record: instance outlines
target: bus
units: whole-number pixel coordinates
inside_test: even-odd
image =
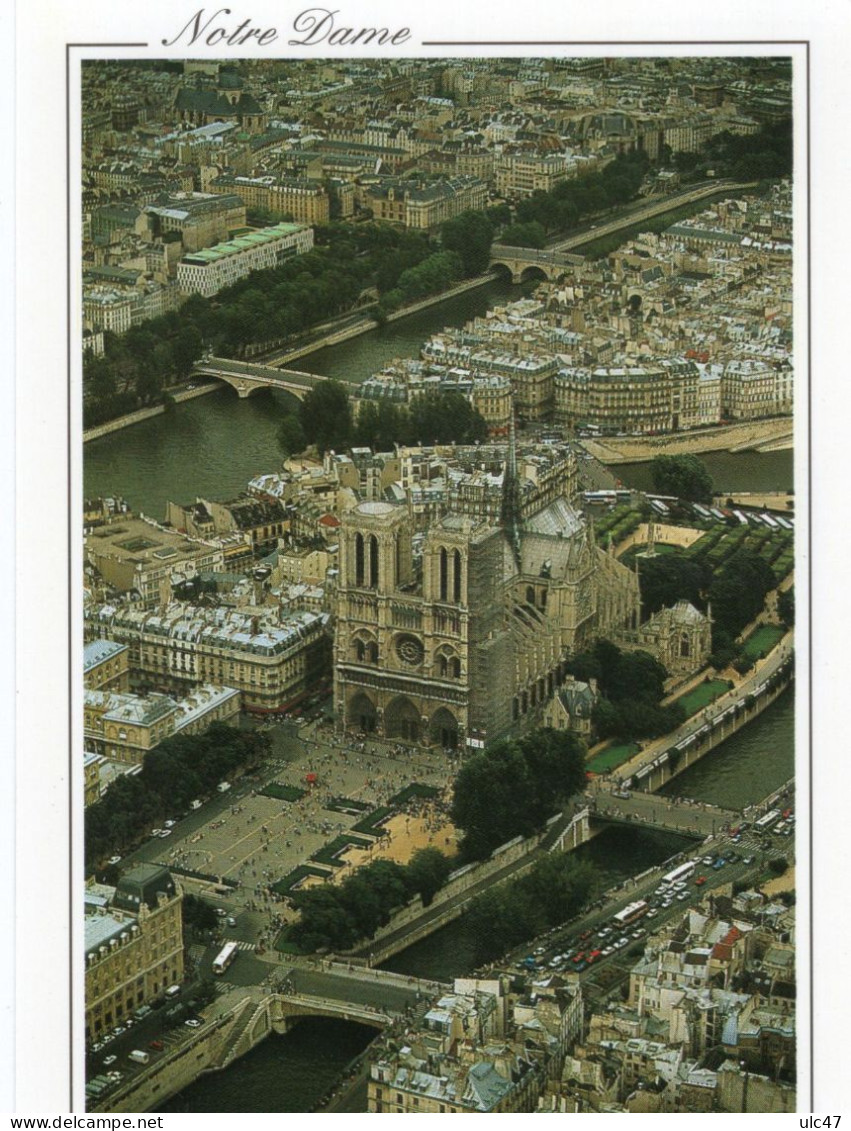
[[[665,886],[671,886],[677,882],[688,879],[693,873],[696,867],[696,861],[690,860],[678,866],[662,877],[661,884]]]
[[[781,814],[780,810],[776,809],[772,809],[763,816],[754,822],[754,829],[760,833],[767,831],[780,820]]]
[[[587,491],[583,492],[584,501],[589,505],[615,505],[617,498],[615,491],[598,490],[600,491]]]
[[[237,957],[238,951],[238,944],[234,941],[229,941],[222,949],[213,961],[212,966],[213,973],[217,975],[223,974]]]
[[[612,923],[617,927],[622,928],[635,922],[644,916],[650,908],[646,901],[637,901],[629,904],[612,917]]]

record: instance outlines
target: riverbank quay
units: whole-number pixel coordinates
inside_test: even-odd
[[[380,324],[366,314],[358,321],[352,324],[350,315],[345,320],[350,324],[338,330],[330,328],[318,338],[291,349],[262,352],[252,356],[253,363],[264,362],[278,368],[322,350],[378,329]],[[388,315],[386,321],[394,322],[416,314],[425,309],[492,282],[495,276],[493,272],[466,281],[440,293],[406,306]],[[83,431],[83,444],[130,427],[136,424],[164,414],[169,410],[171,404],[160,404],[129,413]],[[170,394],[174,403],[180,403],[215,392],[222,387],[221,381],[203,382],[193,389],[186,389]]]
[[[133,425],[164,414],[171,409],[173,404],[169,402],[138,410],[132,413],[121,416],[97,426],[84,430],[83,439],[84,444],[101,437],[124,429]],[[222,387],[219,382],[208,382],[193,388],[187,388],[170,394],[173,403],[179,403],[195,399],[213,392]]]
[[[751,421],[674,434],[632,437],[611,437],[582,440],[585,450],[602,463],[609,465],[648,462],[661,455],[698,454],[702,452],[721,451],[735,452],[789,449],[793,447],[793,422],[791,416]]]
[[[794,630],[789,630],[767,656],[755,662],[755,666],[726,692],[672,733],[644,743],[641,750],[604,779],[599,777],[590,782],[591,793],[610,791],[613,780],[616,788],[630,788],[652,793],[689,767],[755,718],[781,695],[794,677]],[[733,673],[731,668],[720,674],[722,679]]]
[[[380,323],[366,313],[361,321],[344,327],[337,331],[330,329],[321,339],[283,351],[273,351],[268,355],[258,354],[253,360],[269,362],[278,368],[330,346],[336,345],[379,328]],[[394,311],[386,316],[386,323],[395,322],[418,313],[440,303],[492,282],[495,277],[495,272],[488,272]]]

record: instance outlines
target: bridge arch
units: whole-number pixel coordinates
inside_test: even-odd
[[[550,275],[541,265],[535,264],[531,264],[524,267],[520,274],[520,283],[535,279],[546,281],[550,279]]]
[[[514,272],[511,266],[505,262],[498,260],[491,262],[490,267],[499,277],[500,279],[507,280],[514,282]]]

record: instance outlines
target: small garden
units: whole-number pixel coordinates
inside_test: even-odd
[[[420,783],[414,782],[405,787],[389,799],[392,806],[401,807],[405,805],[411,800],[418,798],[426,800],[438,797],[440,792],[436,787]]]
[[[587,771],[596,774],[605,774],[626,762],[640,751],[639,743],[629,742],[631,743],[612,743],[592,757],[587,764]]]
[[[311,855],[310,859],[316,863],[328,865],[332,867],[340,867],[344,862],[341,858],[347,850],[354,847],[359,848],[369,848],[374,842],[363,837],[359,837],[348,834],[341,834]]]
[[[676,700],[683,708],[687,717],[691,717],[707,706],[731,688],[726,680],[714,680],[705,680],[694,688]]]
[[[288,802],[296,802],[305,796],[306,791],[301,788],[277,782],[269,783],[260,791],[261,795]]]
[[[271,890],[281,895],[287,896],[297,889],[303,880],[310,876],[316,877],[326,880],[332,874],[325,868],[319,868],[306,863],[298,866],[284,877],[271,886]]]
[[[763,625],[756,628],[742,644],[741,654],[751,661],[755,661],[764,657],[772,650],[785,634],[785,627],[776,625]]]

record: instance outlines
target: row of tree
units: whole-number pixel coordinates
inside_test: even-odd
[[[450,874],[452,863],[439,849],[431,847],[417,850],[406,867],[390,860],[379,860],[359,868],[339,885],[325,884],[293,893],[291,900],[301,916],[289,931],[289,938],[308,953],[325,949],[335,951],[347,950],[363,939],[372,937],[377,929],[388,922],[392,911],[419,894],[425,906],[429,905]]]
[[[331,449],[341,451],[352,445],[370,447],[377,451],[392,451],[394,444],[472,443],[486,439],[488,432],[487,422],[462,394],[455,391],[429,393],[415,398],[407,405],[383,399],[363,405],[355,422],[352,413],[351,402],[345,385],[330,379],[318,385],[307,394],[297,410],[286,414],[279,425],[277,436],[279,445],[285,457],[297,453],[314,444],[321,454]]]
[[[145,755],[141,771],[134,775],[121,775],[111,784],[102,798],[86,810],[85,829],[85,861],[88,874],[114,852],[122,853],[140,839],[146,827],[161,820],[175,811],[184,811],[193,799],[210,793],[221,780],[257,767],[269,753],[271,746],[268,735],[255,731],[241,730],[215,722],[205,733],[194,735],[177,735],[167,738]]]
[[[514,221],[516,225],[523,225],[519,232],[509,229],[500,237],[503,242],[515,244],[526,234],[534,241],[540,240],[538,228],[528,228],[527,225],[537,225],[547,234],[568,232],[582,220],[626,203],[636,196],[650,162],[643,150],[619,155],[600,172],[558,182],[550,192],[537,190],[516,205]],[[543,246],[537,242],[533,242],[530,246]]]
[[[489,889],[474,898],[465,914],[465,921],[474,945],[474,961],[478,964],[498,958],[511,948],[527,941],[574,916],[595,896],[598,883],[591,863],[571,855],[547,855],[537,862],[527,874],[515,880]]]
[[[466,759],[456,778],[450,814],[454,824],[463,834],[459,851],[463,860],[486,859],[495,848],[519,835],[528,836],[538,829],[572,797],[585,788],[585,746],[573,732],[543,728],[520,738],[501,741]]]

